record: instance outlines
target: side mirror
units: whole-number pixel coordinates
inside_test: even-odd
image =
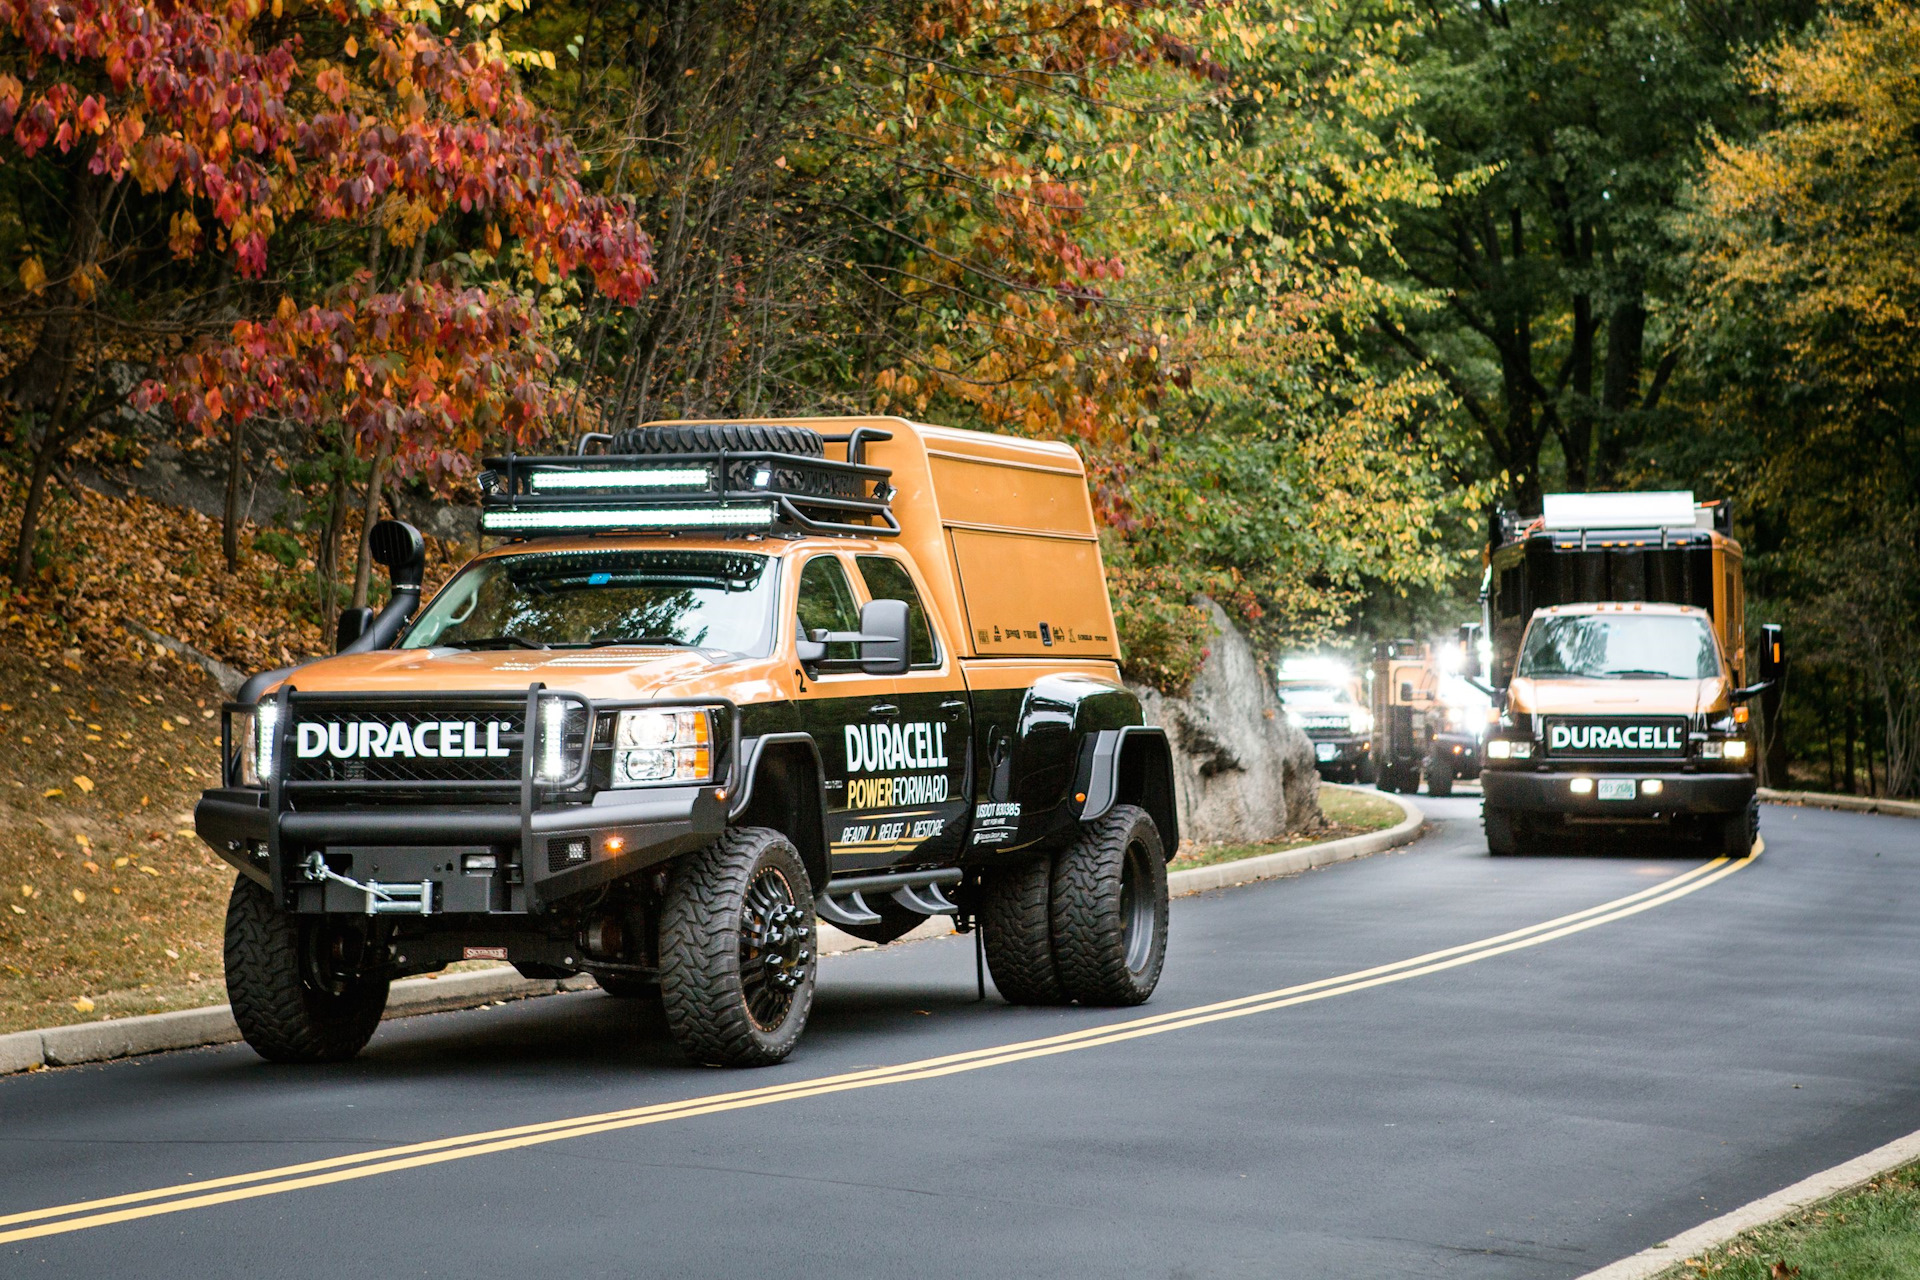
[[[1783,628],[1778,624],[1765,624],[1762,628],[1762,640],[1759,657],[1758,672],[1761,683],[1774,683],[1782,679],[1786,672],[1786,658],[1783,639]]]
[[[805,667],[812,667],[825,660],[827,652],[826,638],[829,633],[823,629],[818,629],[811,633],[800,631],[795,640],[795,657]]]
[[[906,601],[892,599],[871,600],[862,608],[860,617],[861,645],[861,668],[866,674],[880,676],[904,674],[909,668],[909,626],[910,610]]]
[[[1414,700],[1413,684],[1404,680],[1400,685],[1399,701],[1404,704],[1411,704]]]
[[[366,606],[346,608],[338,615],[336,627],[336,652],[342,652],[365,634],[374,619],[374,610]]]
[[[1460,668],[1460,674],[1469,679],[1478,680],[1483,673],[1480,655],[1480,644],[1481,624],[1462,624],[1458,630],[1458,638],[1462,652]]]

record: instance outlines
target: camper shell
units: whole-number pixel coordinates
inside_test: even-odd
[[[1527,521],[1502,512],[1495,521],[1482,597],[1498,717],[1483,746],[1483,820],[1493,853],[1542,849],[1573,833],[1647,830],[1703,840],[1732,856],[1745,856],[1757,831],[1756,785],[1757,743],[1747,703],[1774,682],[1783,663],[1777,627],[1767,627],[1759,682],[1748,684],[1742,556],[1725,502],[1696,503],[1687,492],[1547,495],[1542,516]],[[1467,651],[1477,653],[1477,636],[1467,635]]]
[[[1003,995],[1032,1002],[1133,1003],[1150,993],[1165,949],[1165,865],[1179,841],[1168,745],[1125,686],[1083,466],[1072,447],[874,417],[661,423],[583,439],[572,455],[488,458],[481,529],[505,541],[473,559],[419,610],[419,535],[391,521],[376,529],[375,553],[394,575],[395,599],[381,615],[344,617],[339,655],[255,678],[224,714],[224,781],[195,810],[201,837],[241,873],[234,902],[285,934],[295,960],[235,951],[231,911],[228,976],[243,1031],[268,1057],[313,1057],[372,1033],[363,1011],[393,978],[476,958],[507,960],[532,977],[590,973],[608,990],[663,1002],[680,1042],[700,1060],[745,1063],[784,1057],[804,1021],[816,954],[814,915],[865,938],[888,942],[934,914],[983,929],[986,957]],[[360,1020],[342,1036],[289,1037],[248,1014],[275,964],[302,975],[291,1000],[319,1026],[356,991]],[[1080,921],[1054,921],[1046,903],[1077,892],[1101,898]],[[716,930],[739,941],[738,954],[690,956]],[[1107,867],[1112,883],[1068,874],[1085,862]]]

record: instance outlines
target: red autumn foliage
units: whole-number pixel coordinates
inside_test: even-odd
[[[211,214],[215,244],[244,278],[264,275],[271,240],[295,221],[377,225],[402,248],[455,214],[486,219],[470,231],[496,252],[504,224],[542,281],[584,269],[603,295],[631,305],[651,282],[650,245],[626,204],[588,193],[580,180],[584,167],[568,135],[525,96],[507,63],[483,46],[341,0],[322,0],[307,16],[307,30],[339,35],[349,63],[307,56],[298,33],[274,37],[257,0],[0,0],[0,29],[24,45],[26,80],[0,72],[0,135],[22,156],[87,147],[90,172],[184,204],[172,219],[171,248],[185,258],[208,250],[200,214]],[[145,403],[167,400],[184,420],[207,430],[266,411],[315,425],[343,420],[368,452],[388,443],[402,467],[421,467],[438,477],[456,469],[488,430],[522,433],[558,401],[534,303],[500,285],[466,285],[447,272],[429,271],[397,289],[382,291],[364,274],[303,308],[285,299],[271,318],[241,322],[142,390]]]

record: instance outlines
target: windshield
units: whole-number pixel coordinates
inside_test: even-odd
[[[767,556],[718,551],[596,550],[531,553],[483,561],[466,569],[442,590],[414,625],[401,647],[530,648],[639,644],[699,647],[758,657],[770,654],[773,636],[774,576]]]
[[[1280,690],[1281,700],[1286,706],[1297,709],[1336,707],[1342,708],[1352,706],[1352,699],[1348,689],[1328,686],[1287,686]]]
[[[1705,679],[1719,676],[1720,667],[1713,635],[1704,618],[1688,615],[1609,615],[1537,616],[1527,633],[1516,672],[1518,677],[1540,679],[1573,678],[1600,679]]]

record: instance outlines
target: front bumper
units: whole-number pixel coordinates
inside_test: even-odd
[[[1647,772],[1596,762],[1593,767],[1576,772],[1486,768],[1480,778],[1485,805],[1515,812],[1558,815],[1575,820],[1650,820],[1683,815],[1725,815],[1743,812],[1755,797],[1756,781],[1752,773]],[[1633,780],[1635,793],[1631,799],[1600,799],[1601,782]],[[1590,779],[1596,784],[1591,792],[1577,795],[1570,786],[1575,777]],[[1660,782],[1659,794],[1647,795],[1644,784],[1651,779]]]
[[[229,787],[205,791],[195,810],[195,830],[218,855],[267,886],[297,911],[363,911],[365,897],[339,884],[307,882],[301,868],[311,853],[321,852],[332,869],[353,879],[405,883],[434,882],[433,913],[522,914],[596,887],[710,842],[724,831],[727,812],[723,787],[701,786],[601,792],[590,803],[525,810],[513,805],[457,806],[374,804],[353,808],[281,811],[276,822],[265,791]],[[493,853],[497,867],[488,875],[464,870],[466,855]]]
[[[1369,737],[1314,737],[1310,735],[1316,764],[1323,766],[1345,766],[1356,765],[1368,759],[1371,753],[1371,743]]]

